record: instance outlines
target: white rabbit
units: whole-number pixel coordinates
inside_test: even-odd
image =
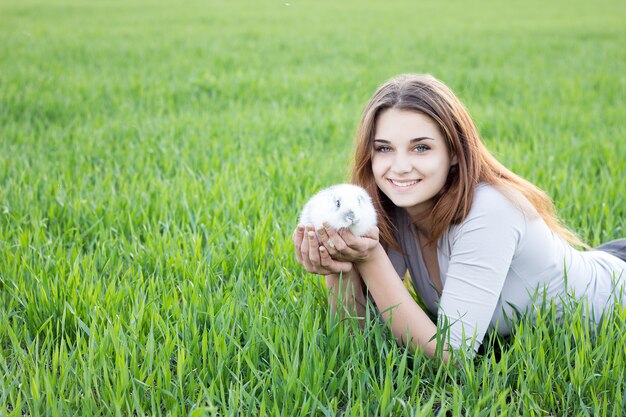
[[[300,217],[300,223],[304,225],[313,225],[316,229],[321,228],[325,221],[332,229],[348,228],[355,236],[362,236],[373,227],[377,225],[376,212],[371,199],[366,190],[353,184],[338,184],[322,190],[317,193],[305,204]]]

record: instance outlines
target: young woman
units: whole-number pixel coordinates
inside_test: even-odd
[[[603,311],[617,301],[626,306],[626,239],[615,241],[597,250],[579,251],[574,246],[585,246],[558,221],[549,198],[538,188],[506,169],[485,148],[465,108],[449,88],[429,75],[401,75],[382,85],[366,105],[357,134],[352,182],[365,188],[372,197],[379,217],[379,227],[364,237],[356,237],[347,230],[315,229],[310,225],[298,225],[292,237],[297,259],[309,272],[325,275],[332,307],[337,309],[337,297],[357,314],[363,316],[367,290],[399,342],[422,348],[427,355],[433,356],[437,350],[436,325],[412,298],[401,280],[408,270],[414,287],[428,310],[449,327],[449,338],[442,350],[445,361],[450,349],[468,348],[477,350],[489,328],[503,334],[509,334],[515,323],[516,312],[530,312],[537,292],[561,307],[564,296],[586,297],[589,317],[599,321]]]

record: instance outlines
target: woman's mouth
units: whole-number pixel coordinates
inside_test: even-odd
[[[387,179],[388,182],[396,189],[406,190],[414,186],[420,182],[422,180],[399,180]]]

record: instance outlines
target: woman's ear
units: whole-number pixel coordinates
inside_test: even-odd
[[[458,165],[458,159],[456,154],[454,154],[451,159],[450,166]]]

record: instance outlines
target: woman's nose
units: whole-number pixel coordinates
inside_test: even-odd
[[[404,173],[412,171],[412,166],[410,161],[407,155],[397,152],[393,162],[393,166],[392,168],[395,172],[400,173]]]

